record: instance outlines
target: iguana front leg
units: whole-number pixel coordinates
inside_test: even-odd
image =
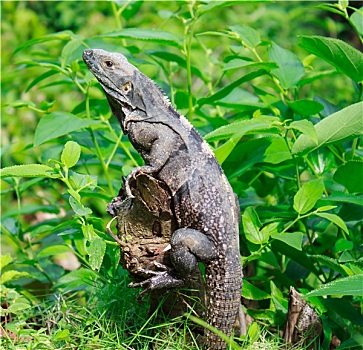
[[[133,169],[126,179],[125,184],[125,188],[127,196],[132,198],[132,195],[129,182],[135,177],[137,173],[141,172],[145,174],[154,174],[161,170],[170,157],[172,153],[178,146],[178,136],[168,127],[162,124],[155,124],[148,122],[129,122],[127,125],[127,131],[129,134],[129,139],[144,160],[146,164],[142,166]]]

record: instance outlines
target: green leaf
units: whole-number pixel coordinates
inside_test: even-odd
[[[64,245],[53,245],[40,250],[39,253],[37,255],[38,258],[42,258],[50,256],[52,256],[69,252],[70,250],[70,248],[68,246]]]
[[[327,77],[333,76],[338,74],[339,73],[335,70],[327,70],[329,71],[313,72],[312,72],[306,75],[306,77],[300,80],[297,85],[300,87],[312,83],[313,81],[321,79]]]
[[[185,58],[173,53],[164,51],[148,51],[147,54],[156,57],[160,58],[168,62],[175,62],[180,67],[184,67],[182,68],[187,69],[187,63]],[[200,78],[206,83],[210,81],[208,77],[203,74],[197,67],[193,66],[191,66],[191,73]]]
[[[299,45],[309,52],[321,58],[335,67],[339,71],[345,74],[357,83],[363,81],[363,67],[362,63],[363,59],[363,54],[348,44],[338,39],[322,37],[323,36],[300,36],[300,40]]]
[[[29,101],[21,100],[17,100],[13,102],[8,105],[15,108],[29,107],[33,107],[36,108],[36,106],[33,102]]]
[[[302,246],[303,234],[302,232],[289,232],[285,233],[276,233],[271,235],[272,238],[275,239],[279,240],[296,249],[300,251],[302,250]]]
[[[274,62],[260,62],[248,61],[241,58],[237,58],[229,61],[223,68],[224,71],[235,69],[245,68],[246,67],[251,68],[255,68],[264,69],[268,71],[272,69],[277,69],[278,65]]]
[[[13,259],[10,255],[6,254],[8,255],[1,255],[0,258],[0,270],[2,270],[2,269],[13,261]]]
[[[315,296],[339,295],[362,296],[363,280],[363,274],[359,274],[361,275],[356,275],[338,279],[332,282],[326,284],[306,294],[306,297]]]
[[[271,296],[267,293],[260,289],[256,287],[252,284],[246,280],[243,281],[242,296],[245,298],[251,300],[262,300],[269,299]]]
[[[208,97],[204,98],[201,98],[198,102],[199,107],[200,107],[205,104],[214,104],[215,101],[220,100],[229,94],[236,88],[240,86],[240,85],[244,83],[252,80],[260,76],[265,75],[267,74],[265,70],[261,69],[260,70],[254,71],[250,73],[243,76],[232,83],[224,87],[212,95]]]
[[[240,120],[227,125],[221,127],[211,132],[204,136],[207,141],[211,142],[219,140],[227,139],[237,134],[242,136],[246,134],[264,131],[272,131],[276,132],[278,130],[276,126],[271,126],[272,120],[267,119],[265,120],[258,118],[254,119]]]
[[[94,228],[92,224],[85,224],[83,225],[82,226],[82,231],[84,238],[88,241],[90,241],[94,239],[97,235],[94,230]]]
[[[78,161],[80,157],[81,152],[81,148],[79,144],[76,142],[72,141],[68,141],[65,145],[61,155],[61,161],[65,167],[70,168],[77,164]]]
[[[338,206],[333,205],[335,206],[324,206],[317,208],[317,212],[322,212],[331,210],[336,208]]]
[[[9,270],[9,271],[2,272],[0,278],[0,285],[20,278],[29,278],[33,277],[27,272],[22,272],[13,270]]]
[[[232,92],[223,98],[219,100],[215,101],[215,104],[226,107],[230,108],[241,109],[241,110],[250,109],[265,108],[266,106],[264,103],[260,102],[258,97],[244,90],[239,88],[235,88]]]
[[[267,148],[264,153],[264,157],[263,161],[267,163],[278,164],[282,162],[287,160],[292,159],[291,153],[287,145],[285,140],[281,137],[280,136],[270,137],[271,142],[270,144]]]
[[[350,8],[354,11],[350,17],[351,22],[352,22],[355,27],[356,30],[359,35],[363,36],[363,7],[358,8],[360,9]]]
[[[21,298],[26,302],[21,302],[17,301],[9,306],[7,309],[8,314],[9,313],[13,313],[16,314],[20,312],[21,310],[21,312],[26,309],[31,308],[31,306],[28,301],[24,298]]]
[[[27,164],[25,165],[19,165],[7,167],[0,170],[0,177],[39,177],[54,178],[58,178],[61,176],[53,171],[55,170],[47,165],[41,164]]]
[[[202,3],[202,2],[198,4],[198,12],[200,16],[210,11],[222,8],[236,5],[245,3],[246,0],[213,0],[215,1],[210,1]],[[271,1],[269,0],[259,0],[262,1]]]
[[[82,119],[68,113],[58,111],[47,114],[41,118],[38,124],[37,128],[35,132],[34,142],[34,146],[38,146],[45,142],[50,140],[61,136],[66,135],[74,131],[94,125],[101,123],[96,120]]]
[[[294,201],[293,206],[296,211],[301,215],[306,213],[312,209],[316,203],[318,199],[322,196],[324,189],[324,185],[322,179],[315,179],[317,180],[312,180],[303,184],[294,197]]]
[[[338,216],[334,214],[328,213],[316,213],[315,215],[326,219],[332,222],[343,230],[344,232],[349,233],[348,229],[344,221]]]
[[[341,184],[346,188],[349,193],[363,193],[363,186],[362,182],[363,176],[363,161],[349,161],[344,164],[338,167],[333,177],[335,181]]]
[[[288,105],[292,108],[294,112],[302,116],[309,116],[314,115],[318,113],[324,109],[323,105],[316,101],[310,100],[297,100],[295,101],[287,101]]]
[[[353,242],[348,240],[344,238],[341,238],[337,240],[334,246],[334,252],[339,253],[339,252],[348,251],[352,250],[354,248],[354,244]]]
[[[305,135],[300,135],[294,144],[291,152],[296,155],[302,155],[312,151],[320,147],[354,138],[363,134],[363,102],[359,102],[330,115],[318,123],[314,126],[318,137],[318,145]]]
[[[338,1],[339,7],[339,8],[344,9],[346,9],[349,5],[349,0],[340,0]]]
[[[171,46],[182,48],[182,41],[179,37],[172,33],[160,30],[153,29],[133,28],[126,28],[119,31],[115,31],[113,32],[100,35],[99,37],[106,38],[119,38],[132,39],[136,40],[153,42],[153,43]]]
[[[318,142],[317,134],[313,124],[310,121],[306,120],[298,120],[300,121],[295,121],[290,124],[287,128],[288,129],[295,129],[301,132],[314,142],[317,144]]]
[[[273,42],[268,53],[269,61],[278,63],[279,68],[277,69],[271,70],[271,72],[280,82],[281,86],[285,89],[294,88],[300,80],[305,74],[305,70],[303,65],[295,54],[287,50],[282,48]]]
[[[79,59],[82,55],[83,50],[86,48],[82,37],[78,35],[72,38],[63,48],[61,55],[62,61],[62,67],[64,67]]]
[[[50,70],[38,76],[27,86],[26,91],[27,92],[33,87],[45,79],[58,73],[59,72],[54,70]]]
[[[73,35],[74,35],[72,31],[66,30],[67,31],[62,31],[60,32],[42,36],[43,37],[36,38],[28,41],[24,43],[15,50],[13,54],[15,54],[21,50],[23,50],[23,49],[34,45],[37,44],[49,41],[57,40],[61,40],[66,41],[71,39]]]
[[[56,341],[59,341],[66,340],[70,339],[70,333],[69,329],[64,329],[56,332],[53,336]]]
[[[241,25],[236,25],[228,27],[231,29],[232,33],[236,35],[237,37],[243,41],[246,46],[250,47],[254,47],[258,46],[261,42],[261,39],[259,33],[254,29],[248,26],[240,24]]]
[[[273,126],[271,127],[272,121],[268,122],[261,119],[255,119],[238,121],[225,126],[219,128],[210,133],[205,136],[206,140],[210,141],[214,141],[223,139],[228,138],[228,140],[214,151],[215,155],[221,165],[226,159],[238,143],[242,136],[246,134],[254,133],[259,132],[275,132],[279,129]]]
[[[93,175],[84,174],[80,174],[70,170],[69,175],[69,179],[71,184],[74,189],[78,190],[82,189],[86,187],[92,191],[94,190],[97,185],[97,177]]]
[[[308,256],[305,252],[304,250],[300,251],[290,246],[283,242],[278,240],[274,240],[271,244],[272,248],[274,252],[279,255],[281,254],[285,255],[294,261],[307,269],[314,274],[317,275],[320,273],[315,266],[314,262],[311,261]]]
[[[323,201],[328,201],[342,203],[348,203],[363,206],[363,197],[358,196],[341,192],[333,192],[330,196],[322,198],[320,199]]]
[[[94,281],[96,281],[98,277],[96,273],[90,269],[82,268],[78,269],[70,272],[61,277],[57,282],[54,288],[65,288],[67,292],[71,290],[78,290],[81,288],[85,288],[88,286],[93,285]]]
[[[92,214],[92,210],[90,208],[86,207],[72,196],[69,197],[69,202],[73,210],[77,215],[82,216],[88,215]]]
[[[269,232],[265,230],[265,231],[260,230],[261,224],[258,215],[252,206],[247,207],[242,216],[242,220],[244,233],[246,237],[246,239],[255,244],[262,244],[267,242],[269,237]]]
[[[102,264],[103,259],[106,249],[106,245],[105,241],[101,238],[100,237],[96,237],[91,240],[90,245],[88,249],[89,259],[91,267],[94,270],[98,270]]]
[[[346,273],[343,267],[338,263],[336,259],[331,258],[327,256],[321,255],[309,255],[309,258],[311,258],[315,260],[321,264],[322,265],[326,266],[332,270],[337,272],[344,276],[346,276]]]

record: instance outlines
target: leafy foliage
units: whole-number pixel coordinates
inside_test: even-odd
[[[141,319],[129,328],[132,310],[126,309],[120,294],[127,294],[125,273],[119,265],[120,248],[104,231],[108,220],[104,209],[120,187],[121,175],[125,176],[142,161],[113,118],[100,88],[81,60],[83,50],[90,47],[122,52],[141,70],[159,83],[179,110],[195,125],[214,150],[239,199],[242,211],[241,238],[242,259],[245,266],[252,266],[256,274],[247,277],[241,296],[256,303],[245,312],[254,318],[244,339],[246,345],[256,341],[263,324],[275,329],[283,327],[287,312],[287,295],[291,285],[300,290],[322,316],[325,335],[323,348],[328,348],[333,333],[343,341],[340,349],[355,348],[362,328],[359,310],[362,306],[362,182],[363,173],[362,130],[362,54],[354,45],[332,37],[321,28],[302,25],[302,13],[315,23],[315,16],[323,16],[326,27],[333,26],[327,10],[346,20],[346,24],[334,21],[334,33],[349,30],[362,43],[361,9],[352,8],[346,0],[307,9],[305,5],[288,4],[248,3],[237,1],[154,3],[132,1],[123,6],[113,2],[57,3],[51,10],[38,1],[24,5],[14,2],[1,3],[9,19],[2,24],[9,33],[13,53],[7,52],[3,59],[4,129],[2,192],[4,207],[1,226],[4,247],[11,255],[2,256],[1,297],[5,301],[0,314],[8,321],[3,332],[10,343],[22,343],[21,333],[41,299],[64,298],[67,293],[72,293],[89,305],[102,304],[103,291],[109,288],[106,300],[110,300],[110,314],[114,304],[123,304],[122,336],[109,342],[132,347],[140,334],[140,349],[150,338]],[[70,325],[67,329],[67,305],[49,300],[49,304],[62,310],[54,322],[64,320],[53,332],[53,343],[59,346],[86,346],[82,337],[70,337]],[[67,18],[46,12],[55,10],[73,17],[79,9],[87,14],[73,20],[80,25],[71,31]],[[96,305],[89,322],[85,310],[76,313],[82,322],[94,325],[100,319]],[[241,22],[240,12],[256,14],[266,12],[266,17]],[[42,28],[43,13],[54,17],[53,29]],[[33,340],[44,341],[42,331],[28,333]],[[34,28],[35,37],[21,21],[28,20]],[[288,16],[291,25],[287,34],[282,25]],[[127,307],[132,307],[135,297],[131,294]],[[230,340],[231,347],[238,348],[237,342]]]

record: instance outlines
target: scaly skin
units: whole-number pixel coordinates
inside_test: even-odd
[[[130,141],[145,161],[145,165],[134,169],[128,177],[125,184],[128,196],[132,196],[129,186],[131,179],[140,172],[151,175],[167,184],[171,192],[174,212],[178,227],[171,237],[171,251],[170,255],[175,271],[167,274],[163,272],[135,286],[146,286],[146,291],[162,288],[173,288],[183,286],[198,266],[197,262],[201,260],[206,265],[207,322],[229,336],[232,331],[240,310],[240,301],[242,282],[242,273],[239,250],[239,208],[231,187],[209,146],[187,120],[176,111],[154,82],[144,75],[122,55],[101,50],[84,50],[83,58],[90,70],[99,81],[105,92],[113,113],[119,121],[123,132],[129,135]],[[223,349],[227,346],[224,341],[210,331],[206,331],[205,348],[210,350]]]

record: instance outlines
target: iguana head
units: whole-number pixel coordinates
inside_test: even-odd
[[[142,81],[145,77],[138,69],[128,62],[124,55],[117,53],[112,53],[99,49],[86,49],[83,54],[83,59],[90,70],[100,83],[106,94],[113,113],[118,119],[122,127],[125,118],[125,114],[129,113],[136,109],[145,110],[145,105],[142,96]]]

